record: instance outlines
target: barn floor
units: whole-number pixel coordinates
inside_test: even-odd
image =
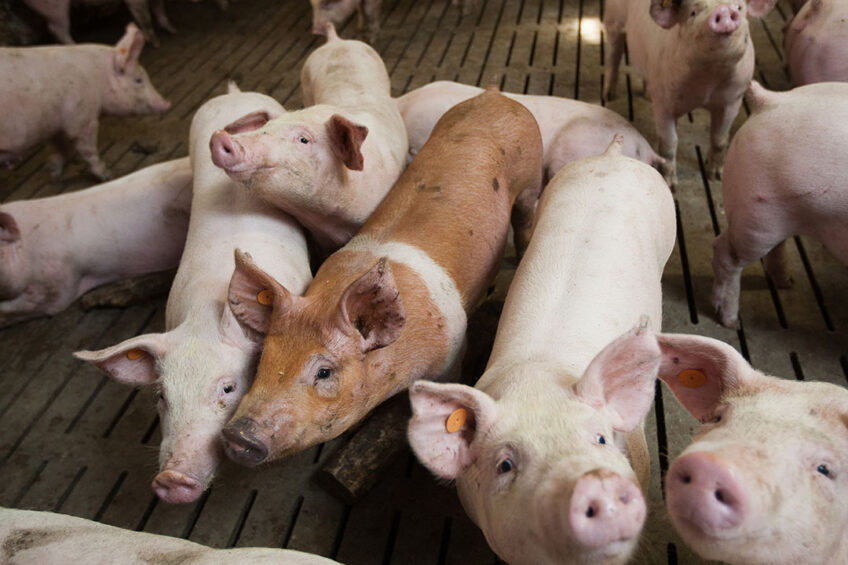
[[[177,536],[218,547],[245,546],[287,547],[317,553],[349,564],[497,563],[479,530],[466,518],[451,487],[437,484],[407,451],[396,460],[378,486],[359,503],[345,506],[310,478],[342,440],[312,449],[281,463],[250,470],[225,462],[212,488],[195,504],[175,506],[158,501],[149,487],[157,466],[158,422],[151,390],[135,391],[116,384],[70,355],[73,350],[101,348],[137,334],[163,329],[165,300],[161,296],[124,309],[107,308],[84,311],[76,305],[52,319],[40,319],[0,331],[0,492],[0,505],[60,511],[127,528]],[[680,119],[680,185],[675,194],[679,221],[678,243],[663,276],[665,331],[703,334],[723,339],[742,351],[758,369],[788,378],[824,380],[845,385],[848,372],[848,302],[839,298],[848,286],[848,273],[815,241],[797,238],[787,246],[795,287],[779,291],[767,279],[760,264],[750,265],[743,275],[742,330],[726,330],[715,321],[710,305],[712,239],[725,224],[720,183],[705,181],[701,168],[708,144],[706,112]],[[376,45],[390,72],[395,96],[439,78],[484,85],[498,75],[505,91],[556,95],[600,103],[602,67],[601,3],[596,0],[480,0],[476,11],[462,18],[448,0],[384,0],[383,32]],[[290,109],[300,108],[299,73],[303,58],[323,40],[310,35],[310,6],[305,0],[235,0],[224,14],[210,2],[168,4],[178,35],[164,35],[161,48],[147,47],[141,57],[155,85],[175,105],[165,117],[102,119],[99,151],[116,176],[185,154],[189,119],[202,101],[223,91],[227,79],[235,77],[242,89],[269,93]],[[696,425],[666,390],[658,389],[656,406],[646,422],[653,453],[652,513],[636,563],[701,563],[676,538],[663,518],[660,479],[670,460],[683,449]],[[10,201],[74,190],[93,183],[76,161],[59,183],[50,182],[43,166],[44,151],[33,154],[15,171],[0,171],[0,201]],[[757,52],[757,78],[773,89],[789,87],[782,65],[782,27],[790,11],[783,0],[775,11],[750,25]],[[641,78],[622,78],[627,93],[611,105],[654,142],[650,105],[641,95]],[[123,31],[123,21],[117,17],[101,30],[77,33],[79,39],[114,43]],[[502,280],[508,280],[515,262],[506,261]],[[352,21],[340,31],[345,38],[355,34]]]

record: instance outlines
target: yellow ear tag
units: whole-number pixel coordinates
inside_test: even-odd
[[[678,375],[678,382],[682,385],[689,388],[701,388],[706,382],[706,375],[700,370],[691,369],[682,371]]]
[[[122,47],[120,49],[120,53],[123,54],[127,53],[126,52],[126,48]]]
[[[463,408],[459,408],[451,413],[447,419],[445,424],[446,430],[450,433],[456,433],[462,428],[466,421],[467,417],[467,411]]]
[[[663,0],[661,6],[662,8],[666,8],[671,2],[673,0]]]
[[[256,296],[257,301],[262,305],[267,306],[272,305],[273,301],[273,295],[271,291],[267,289],[262,289]]]
[[[126,353],[127,358],[130,360],[136,360],[142,357],[144,353],[145,352],[141,349],[137,348],[133,348]]]

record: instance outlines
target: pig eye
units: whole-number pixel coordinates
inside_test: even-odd
[[[331,369],[326,367],[322,367],[320,368],[319,368],[316,374],[316,378],[320,380],[322,380],[326,379],[330,377],[332,373]]]
[[[223,387],[223,391],[225,394],[229,394],[235,391],[235,387],[236,388],[234,384],[228,384]]]
[[[299,142],[303,144],[307,144],[309,143],[309,139],[303,136],[300,136],[299,138]]]
[[[144,81],[143,80],[141,77],[136,77],[134,80],[135,84],[140,85],[142,85]]]
[[[607,442],[604,436],[600,434],[599,433],[596,437],[596,440],[598,444],[605,445]]]
[[[817,472],[827,477],[831,477],[831,472],[827,465],[825,464],[821,464],[816,468]]]
[[[511,472],[514,468],[514,464],[512,460],[507,457],[498,463],[497,468],[499,474],[505,474]]]

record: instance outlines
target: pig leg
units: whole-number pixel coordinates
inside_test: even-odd
[[[764,268],[774,283],[779,288],[791,288],[794,282],[786,267],[785,248],[785,240],[781,242],[765,255],[763,262]]]
[[[171,33],[176,33],[176,28],[171,23],[168,18],[164,8],[164,0],[152,0],[151,9],[156,20],[160,27]]]
[[[60,179],[66,162],[73,155],[73,144],[61,133],[52,138],[50,144],[53,150],[48,158],[46,166],[49,175],[54,179]]]
[[[74,44],[74,41],[70,34],[70,0],[27,0],[26,5],[45,19],[48,29],[62,44]]]
[[[98,125],[98,120],[94,119],[73,133],[66,132],[69,138],[73,140],[74,145],[77,151],[80,155],[87,163],[92,174],[102,181],[109,180],[111,177],[104,164],[99,157],[97,146]]]
[[[133,18],[141,29],[145,38],[155,46],[159,47],[159,41],[152,24],[148,2],[147,0],[124,0]]]
[[[381,0],[362,0],[362,14],[364,17],[368,33],[369,41],[370,45],[374,45],[379,34],[380,28],[380,16]]]
[[[603,98],[609,101],[614,99],[616,95],[618,77],[620,60],[624,52],[625,44],[625,35],[620,26],[614,25],[607,25],[607,35],[608,47],[606,51],[604,65],[604,81]]]
[[[659,153],[666,160],[665,164],[660,166],[660,171],[663,175],[668,185],[672,188],[676,187],[678,182],[676,168],[676,154],[678,143],[678,138],[676,128],[676,118],[663,110],[663,105],[660,100],[653,104],[655,124],[659,145]]]
[[[728,146],[729,131],[741,105],[741,99],[726,105],[724,105],[709,109],[711,117],[710,130],[710,149],[708,153],[705,166],[707,178],[720,180]]]

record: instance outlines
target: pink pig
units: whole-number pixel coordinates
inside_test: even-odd
[[[787,63],[794,85],[802,85],[816,82],[839,81],[848,82],[848,3],[844,0],[809,0],[784,29],[784,43]]]
[[[774,6],[775,0],[609,0],[605,8],[604,21],[608,42],[605,58],[604,97],[611,100],[615,95],[619,63],[626,43],[632,63],[644,74],[647,92],[652,100],[660,154],[666,159],[664,174],[671,187],[677,184],[676,161],[677,144],[676,119],[696,108],[706,108],[710,113],[710,147],[706,163],[707,176],[714,178],[720,177],[728,142],[730,127],[740,107],[745,89],[754,72],[754,51],[746,16],[761,17]]]
[[[0,84],[0,108],[4,108],[4,116],[0,123],[0,165],[11,165],[37,144],[50,140],[54,150],[48,164],[53,175],[58,177],[73,146],[88,164],[92,173],[104,181],[109,175],[97,152],[98,119],[100,115],[121,115],[162,113],[170,109],[170,103],[156,91],[138,60],[145,41],[135,24],[129,24],[125,34],[115,47],[100,45],[58,46],[18,48],[0,48],[0,76],[7,77]]]
[[[357,27],[361,33],[367,34],[369,43],[374,44],[380,31],[380,15],[382,0],[309,0],[312,7],[312,34],[326,35],[327,24],[331,24],[335,27],[340,27],[355,11],[357,15]]]
[[[690,446],[673,462],[666,476],[666,500],[671,521],[685,542],[704,558],[741,565],[848,564],[848,474],[848,392],[844,387],[818,382],[800,382],[766,376],[752,368],[734,348],[715,339],[691,335],[661,334],[658,339],[662,354],[660,376],[683,405],[702,425]]]
[[[45,198],[7,203],[0,206],[0,327],[35,317],[58,313],[91,288],[113,281],[176,267],[182,252],[188,226],[192,173],[187,157],[148,167],[119,179],[80,191]]]
[[[782,241],[793,235],[806,235],[819,239],[843,264],[848,264],[848,193],[843,189],[848,171],[845,160],[848,150],[848,83],[816,83],[784,92],[767,91],[754,81],[748,89],[752,114],[736,134],[729,150],[723,183],[724,204],[729,225],[714,241],[713,267],[715,274],[712,301],[722,323],[729,327],[737,326],[741,271],[746,265],[765,256],[765,268],[779,287],[792,284],[784,264]]]

